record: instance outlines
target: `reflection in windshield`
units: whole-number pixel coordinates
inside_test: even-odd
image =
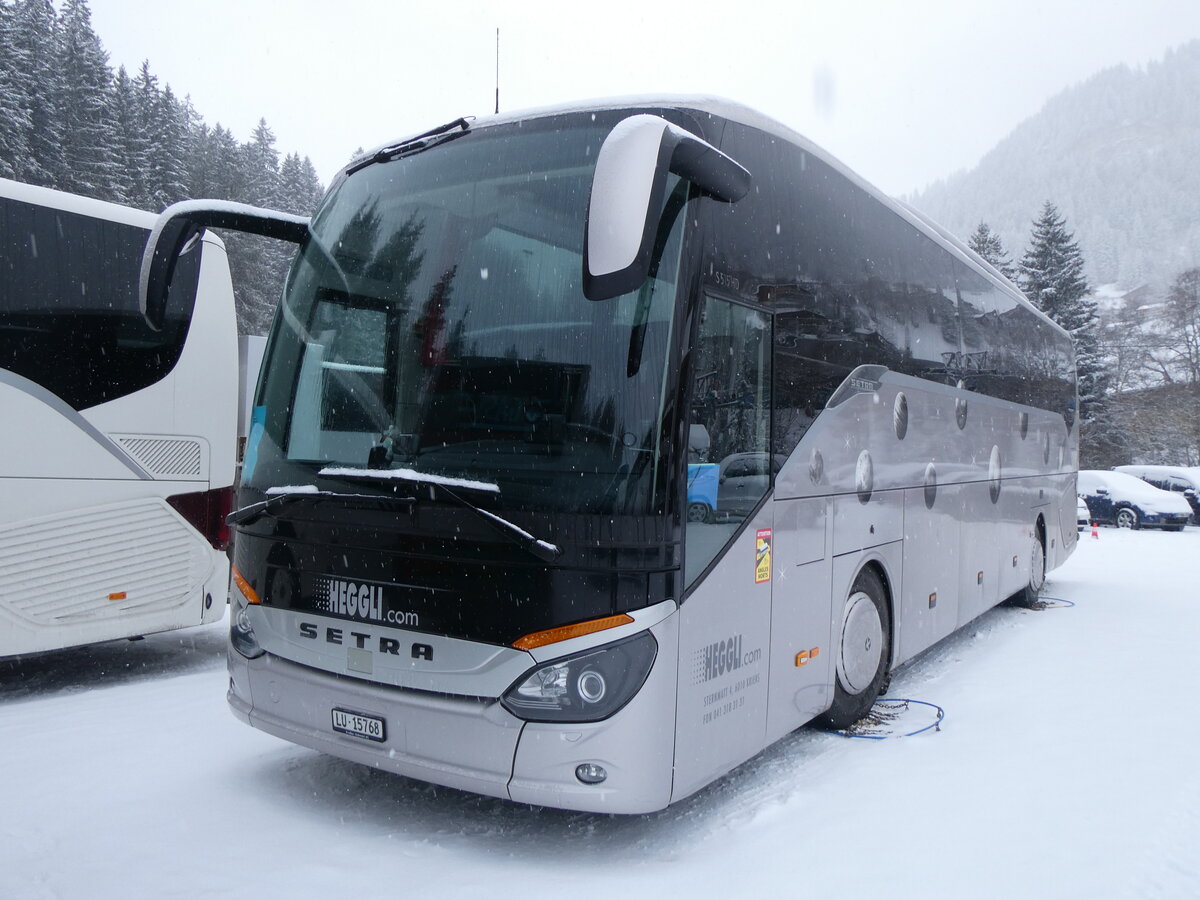
[[[310,480],[328,465],[400,469],[497,483],[501,507],[573,511],[643,513],[661,503],[665,488],[658,464],[682,218],[663,238],[660,265],[640,290],[603,303],[587,301],[581,291],[582,243],[592,164],[607,129],[589,120],[580,128],[567,119],[483,129],[415,156],[364,169],[343,180],[313,221],[313,235],[290,274],[262,397],[266,410],[266,437],[251,479],[257,487],[296,480],[304,467]]]

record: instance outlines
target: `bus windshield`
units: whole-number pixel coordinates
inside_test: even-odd
[[[409,472],[497,486],[492,507],[549,511],[645,514],[660,508],[665,493],[660,458],[675,292],[684,217],[665,215],[650,276],[640,289],[609,301],[591,302],[582,294],[582,250],[588,199],[596,154],[608,129],[588,117],[567,117],[466,131],[425,151],[368,165],[350,174],[330,193],[294,263],[271,341],[269,370],[258,400],[263,432],[247,482],[258,489],[330,478],[328,470],[357,470],[365,478]]]

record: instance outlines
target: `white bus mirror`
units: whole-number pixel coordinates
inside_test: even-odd
[[[694,134],[657,116],[642,113],[620,121],[610,132],[599,150],[590,194],[584,240],[583,287],[586,298],[601,301],[638,288],[648,275],[660,212],[663,205],[668,173],[678,174],[710,197],[726,202],[736,202],[748,192],[752,177],[744,167]]]
[[[149,327],[156,331],[161,330],[165,319],[169,288],[178,258],[191,240],[197,237],[208,227],[222,228],[300,243],[308,234],[308,218],[231,202],[212,200],[192,200],[174,204],[163,211],[152,229],[143,256],[139,276],[139,301],[142,314]]]

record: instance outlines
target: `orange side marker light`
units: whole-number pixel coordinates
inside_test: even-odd
[[[528,634],[511,643],[515,649],[528,650],[632,623],[636,620],[625,613]]]
[[[236,587],[243,595],[250,604],[260,604],[261,600],[255,590],[235,566],[231,567],[232,578]]]

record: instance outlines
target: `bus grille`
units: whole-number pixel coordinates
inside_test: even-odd
[[[0,529],[0,605],[37,625],[57,625],[162,611],[183,605],[208,577],[213,564],[207,543],[159,498],[146,498],[135,501],[85,509],[12,524]]]
[[[142,466],[154,475],[165,476],[200,476],[202,472],[202,447],[197,441],[191,440],[164,439],[124,436],[119,436],[119,442]]]

